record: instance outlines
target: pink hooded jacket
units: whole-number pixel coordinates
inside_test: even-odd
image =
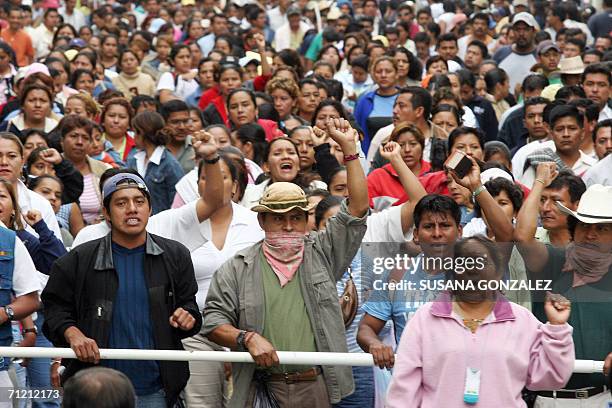
[[[478,407],[500,407],[509,408],[526,406],[521,397],[521,391],[525,386],[532,390],[556,390],[562,388],[571,377],[575,356],[571,325],[542,324],[524,307],[512,303],[503,298],[498,300],[492,312],[473,334],[465,327],[461,318],[453,311],[449,295],[445,294],[440,300],[422,306],[409,321],[399,343],[393,377],[387,396],[387,407],[434,408],[475,407],[463,402],[466,372],[467,367],[480,369],[481,373]]]

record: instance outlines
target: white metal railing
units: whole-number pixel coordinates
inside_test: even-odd
[[[204,351],[149,350],[127,349],[100,349],[100,359],[141,360],[178,361],[218,361],[238,363],[254,363],[250,354],[246,352]],[[278,351],[277,353],[280,363],[292,365],[332,365],[355,366],[374,366],[372,355],[366,353],[342,353],[320,352],[298,352]],[[0,357],[30,358],[76,358],[75,354],[71,348],[14,347],[0,347]],[[585,360],[575,360],[574,373],[603,373],[603,361]]]

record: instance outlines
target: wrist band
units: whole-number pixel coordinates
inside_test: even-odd
[[[354,160],[359,159],[359,154],[354,154],[350,155],[345,155],[344,157],[344,161],[347,162]]]
[[[253,338],[256,333],[257,332],[247,332],[244,338],[244,339],[243,343],[245,348],[249,347],[248,346],[249,341]]]
[[[481,184],[480,186],[476,188],[472,194],[472,197],[475,198],[481,193],[484,191],[486,191],[486,188]]]
[[[216,164],[220,159],[220,155],[218,155],[213,159],[204,159],[204,162],[207,164]]]
[[[541,183],[543,185],[545,185],[545,182],[541,179],[535,179],[535,181]]]

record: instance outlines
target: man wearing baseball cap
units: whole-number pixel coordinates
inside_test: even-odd
[[[259,204],[253,208],[265,233],[265,240],[241,252],[218,269],[212,279],[204,311],[204,333],[217,344],[250,353],[256,364],[234,364],[232,369],[234,390],[229,407],[252,407],[256,389],[266,388],[274,395],[280,407],[323,407],[337,402],[354,391],[351,368],[347,366],[280,365],[276,350],[316,352],[347,352],[344,324],[336,292],[336,281],[340,280],[356,253],[365,234],[368,203],[367,185],[364,173],[358,159],[355,132],[345,119],[330,119],[326,126],[328,135],[340,145],[346,162],[349,197],[342,204],[339,213],[328,221],[325,230],[307,235],[308,212],[311,208],[303,190],[295,184],[284,182],[273,183],[267,187]]]
[[[527,12],[521,12],[514,15],[512,22],[512,29],[515,34],[515,43],[502,48],[496,52],[493,58],[508,75],[510,80],[510,89],[513,93],[517,85],[521,83],[526,76],[530,74],[530,68],[536,63],[535,50],[535,33],[539,30],[539,26],[534,17]]]
[[[555,43],[550,40],[544,40],[537,45],[536,52],[536,56],[541,73],[549,79],[549,84],[561,84],[561,80],[558,66],[561,58],[561,50]]]
[[[180,243],[150,234],[145,230],[151,213],[150,194],[143,179],[133,173],[119,173],[108,179],[103,185],[102,194],[104,215],[112,230],[104,237],[81,245],[55,262],[42,298],[47,316],[43,329],[46,335],[56,347],[72,347],[79,360],[70,360],[61,380],[66,380],[80,370],[94,364],[99,364],[122,371],[132,381],[140,403],[150,407],[173,406],[189,377],[188,363],[124,360],[100,360],[99,348],[184,350],[180,340],[198,334],[203,318],[197,306],[195,296],[198,289],[189,250]]]
[[[575,358],[600,361],[605,359],[604,374],[609,374],[612,361],[612,278],[612,210],[609,204],[612,200],[612,186],[592,185],[583,194],[575,211],[558,202],[559,210],[568,215],[567,224],[573,240],[564,248],[538,242],[530,237],[518,240],[518,248],[524,260],[530,280],[551,280],[551,291],[567,297],[572,303],[572,312],[568,322],[574,329]],[[612,401],[607,385],[608,379],[601,373],[574,373],[563,390],[539,392],[535,407],[593,407],[608,406]],[[552,162],[541,163],[534,189],[541,190],[549,186],[558,174],[556,164]],[[534,298],[533,312],[540,320],[545,321],[541,302]]]

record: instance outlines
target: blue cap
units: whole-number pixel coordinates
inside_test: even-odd
[[[128,188],[136,188],[140,190],[146,194],[144,195],[150,196],[149,191],[143,179],[135,174],[129,173],[119,173],[106,180],[103,186],[102,197],[102,201],[105,201],[107,197],[109,197],[118,190]]]

